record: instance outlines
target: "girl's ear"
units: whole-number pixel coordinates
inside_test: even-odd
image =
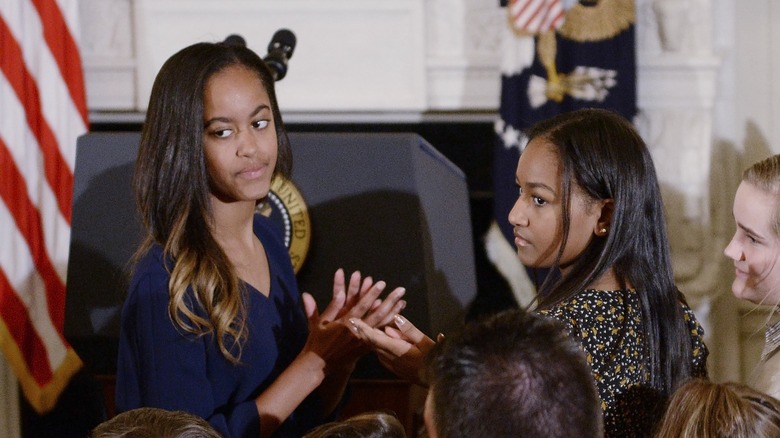
[[[607,199],[603,200],[600,200],[596,207],[600,209],[600,214],[595,226],[594,232],[595,236],[604,237],[608,235],[611,224],[614,208],[614,203],[613,199]]]

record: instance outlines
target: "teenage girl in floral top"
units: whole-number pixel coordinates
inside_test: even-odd
[[[674,282],[660,191],[649,151],[632,126],[619,115],[603,110],[587,109],[566,113],[540,123],[528,132],[529,141],[519,160],[516,174],[519,196],[509,216],[514,232],[518,255],[524,265],[537,268],[551,268],[552,273],[540,287],[535,303],[537,311],[562,321],[571,335],[580,341],[595,378],[604,414],[605,437],[623,437],[652,436],[673,391],[692,377],[706,377],[707,349],[703,342],[703,331]],[[419,381],[415,373],[434,342],[404,318],[396,317],[396,328],[375,329],[356,318],[350,320],[358,334],[372,343],[384,364],[401,376]]]
[[[620,116],[604,110],[589,109],[566,113],[540,123],[529,132],[529,141],[519,160],[516,177],[520,195],[509,216],[520,260],[530,267],[550,267],[561,275],[551,275],[539,289],[536,305],[538,311],[561,320],[581,343],[593,370],[604,411],[606,436],[623,437],[651,435],[672,392],[689,378],[706,376],[707,349],[703,342],[703,332],[674,282],[660,191],[649,151],[632,126]]]

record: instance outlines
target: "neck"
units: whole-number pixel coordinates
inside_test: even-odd
[[[605,273],[586,286],[587,289],[604,290],[617,290],[626,288],[630,289],[634,286],[626,282],[620,281],[615,273],[614,268],[609,268]]]
[[[212,196],[211,203],[213,217],[212,232],[216,240],[223,248],[230,247],[237,245],[251,245],[254,237],[253,230],[253,220],[255,208],[255,201],[247,201],[224,203]]]

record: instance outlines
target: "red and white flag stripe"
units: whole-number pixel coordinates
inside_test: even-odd
[[[42,413],[51,409],[70,378],[82,364],[63,336],[65,300],[65,284],[70,235],[71,208],[76,139],[89,128],[81,62],[77,41],[78,0],[0,0],[0,347],[19,381],[24,394],[34,408]]]
[[[507,8],[512,26],[515,30],[530,34],[535,34],[559,28],[563,24],[565,11],[562,4],[562,0],[510,0]]]

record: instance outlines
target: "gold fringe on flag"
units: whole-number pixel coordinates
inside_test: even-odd
[[[591,6],[585,6],[579,1],[566,12],[564,23],[558,31],[565,38],[580,42],[592,42],[612,38],[632,25],[636,20],[635,0],[599,0]]]

